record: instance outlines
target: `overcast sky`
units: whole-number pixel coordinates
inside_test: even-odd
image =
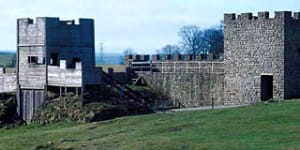
[[[272,16],[273,12],[279,10],[299,11],[299,1],[293,0],[201,0],[46,0],[11,0],[7,1],[1,0],[0,5],[0,14],[1,18],[0,27],[0,50],[11,50],[15,51],[16,47],[16,19],[27,17],[33,18],[40,17],[58,17],[69,20],[74,19],[78,21],[78,18],[91,18],[95,19],[95,24],[96,50],[98,51],[100,42],[104,42],[104,52],[109,53],[120,53],[127,48],[132,48],[139,53],[151,53],[167,44],[177,44],[179,40],[178,33],[181,26],[188,25],[197,25],[203,28],[218,24],[223,17],[223,13],[230,13],[253,12],[256,14],[257,11],[270,11]]]

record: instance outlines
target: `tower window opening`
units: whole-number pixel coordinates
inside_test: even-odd
[[[33,63],[37,64],[38,62],[38,57],[36,56],[28,56],[28,63]]]

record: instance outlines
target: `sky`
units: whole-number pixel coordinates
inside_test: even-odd
[[[95,44],[96,52],[99,52],[101,41],[103,44],[105,53],[121,53],[128,48],[132,48],[135,52],[140,54],[153,53],[157,50],[168,44],[178,44],[180,38],[177,33],[182,26],[191,25],[197,25],[204,29],[218,24],[223,18],[223,13],[236,13],[253,12],[255,16],[258,11],[270,11],[272,17],[274,11],[300,11],[297,4],[298,0],[8,0],[10,1],[0,0],[0,17],[2,18],[0,22],[0,50],[5,50],[16,51],[16,18],[56,17],[60,17],[61,20],[74,20],[78,21],[78,18],[93,18],[95,21]]]

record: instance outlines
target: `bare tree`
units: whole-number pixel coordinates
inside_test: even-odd
[[[159,52],[162,54],[166,54],[170,55],[179,54],[181,53],[181,51],[180,47],[176,45],[172,45],[168,44],[169,45],[165,45]]]
[[[194,60],[195,58],[197,53],[201,52],[201,48],[203,47],[203,43],[204,41],[202,39],[203,35],[203,31],[197,26],[193,25],[194,26],[184,26],[180,29],[179,34],[180,38],[181,36],[181,40],[180,42],[185,50],[188,52],[191,52],[193,55]]]
[[[218,55],[224,51],[224,40],[223,27],[222,22],[220,26],[212,27],[208,29],[207,28],[204,32],[203,40],[205,41],[208,52],[212,53],[218,56],[220,56]]]
[[[203,30],[200,29],[200,27],[194,25],[192,26],[185,26],[181,28],[179,32],[179,36],[181,37],[181,43],[186,52],[190,53],[194,54],[193,55],[194,60],[197,54],[206,53],[213,53],[217,55],[218,56],[220,52],[222,52],[224,48],[223,47],[224,42],[223,27],[223,23],[221,22],[220,26],[213,27]]]

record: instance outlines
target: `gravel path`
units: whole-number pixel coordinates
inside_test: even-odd
[[[172,109],[168,111],[173,112],[188,111],[203,110],[207,110],[212,109],[212,106],[202,106],[200,107],[187,108],[173,109]],[[220,109],[229,108],[233,108],[237,107],[246,106],[250,104],[244,104],[242,105],[222,105],[214,106],[214,109]]]

